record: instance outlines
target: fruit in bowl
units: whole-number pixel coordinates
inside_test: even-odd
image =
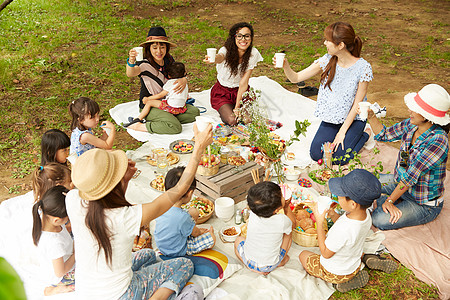
[[[218,173],[219,169],[220,158],[219,157],[215,155],[211,155],[209,158],[207,154],[203,154],[199,163],[198,170],[197,168],[197,173],[204,176],[210,176],[214,175]]]

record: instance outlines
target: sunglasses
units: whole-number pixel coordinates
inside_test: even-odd
[[[399,165],[403,168],[407,168],[408,166],[409,156],[409,152],[407,151],[402,151],[401,150],[400,155],[401,160]]]
[[[249,34],[243,35],[238,33],[238,34],[235,35],[235,38],[238,40],[243,40],[241,39],[249,40],[251,39],[251,35]]]

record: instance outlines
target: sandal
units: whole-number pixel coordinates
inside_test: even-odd
[[[131,125],[139,122],[140,123],[145,123],[145,120],[142,120],[138,118],[134,118],[130,117],[128,119],[129,123],[127,123],[123,124],[123,127],[127,127]]]
[[[384,258],[378,255],[372,254],[364,254],[362,261],[369,269],[379,270],[388,273],[392,273],[397,270],[398,266],[398,264],[390,259]]]
[[[343,293],[347,292],[351,290],[363,287],[368,283],[369,279],[369,275],[367,271],[365,270],[360,270],[353,278],[348,281],[341,283],[337,284],[333,284],[333,287],[340,292]]]

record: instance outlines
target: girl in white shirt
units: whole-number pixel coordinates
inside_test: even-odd
[[[218,111],[223,122],[229,125],[233,126],[237,124],[237,109],[240,107],[243,93],[249,89],[248,82],[254,68],[259,62],[264,60],[257,49],[253,47],[254,30],[250,24],[245,22],[241,22],[232,26],[229,31],[229,35],[223,47],[219,49],[218,53],[215,58],[217,73],[217,81],[211,90],[211,97],[210,99],[212,108]],[[212,64],[209,60],[209,56],[205,56],[204,63]]]
[[[34,244],[38,247],[40,258],[40,264],[43,283],[45,282],[45,286],[54,285],[58,284],[64,276],[74,268],[75,261],[73,241],[65,226],[68,220],[65,204],[65,197],[69,190],[62,186],[55,186],[47,191],[38,202],[35,203],[32,210],[33,218],[33,224],[32,235]],[[44,289],[44,295],[50,295],[65,292],[69,292],[74,290],[74,284],[60,286],[56,289],[52,287],[48,287]]]

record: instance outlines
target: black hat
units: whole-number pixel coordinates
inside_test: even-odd
[[[166,43],[171,45],[171,47],[176,47],[176,44],[173,43],[168,41],[168,38],[164,29],[163,27],[158,26],[156,27],[151,27],[148,33],[148,35],[146,41],[140,44],[140,46],[144,46],[144,45],[149,43],[156,42]]]
[[[337,196],[348,197],[352,200],[361,205],[371,205],[373,201],[381,196],[381,184],[377,177],[371,173],[366,170],[362,169],[356,169],[351,172],[343,177],[333,178],[329,179],[329,188],[331,193]]]

